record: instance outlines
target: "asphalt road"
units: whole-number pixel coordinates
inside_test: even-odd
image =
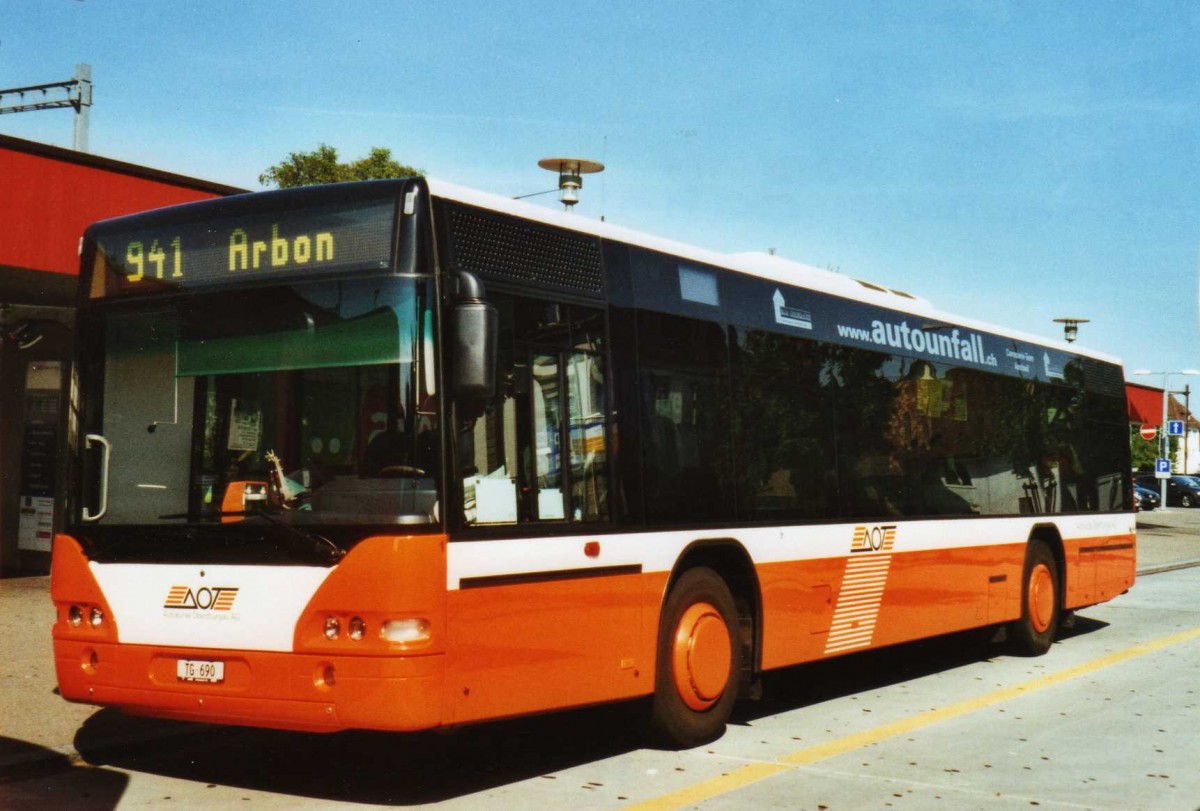
[[[716,743],[683,753],[643,749],[636,731],[640,706],[607,707],[468,728],[447,734],[395,735],[356,733],[322,736],[165,723],[67,704],[54,696],[49,660],[32,674],[12,668],[26,656],[42,662],[36,635],[22,644],[20,633],[48,635],[33,581],[0,581],[0,808],[328,808],[335,807],[542,808],[983,808],[1200,809],[1200,685],[1195,674],[1200,670],[1200,569],[1182,565],[1200,558],[1200,509],[1195,514],[1143,514],[1139,543],[1143,575],[1131,593],[1082,613],[1075,627],[1044,658],[1013,658],[969,634],[769,674],[766,700],[741,706],[727,734]]]

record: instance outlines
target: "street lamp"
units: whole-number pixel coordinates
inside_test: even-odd
[[[1169,439],[1167,435],[1168,421],[1168,399],[1169,395],[1168,380],[1170,375],[1174,374],[1195,376],[1200,374],[1200,370],[1192,369],[1187,369],[1175,371],[1153,371],[1145,369],[1138,369],[1133,372],[1134,376],[1163,375],[1163,397],[1162,420],[1159,428],[1160,448],[1161,458],[1169,459]],[[1168,511],[1167,500],[1168,478],[1162,478],[1160,484],[1161,510]]]

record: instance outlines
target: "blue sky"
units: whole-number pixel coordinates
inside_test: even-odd
[[[577,2],[200,2],[140,0],[0,0],[0,88],[69,79],[78,61],[92,64],[95,87],[90,142],[96,154],[255,189],[259,173],[291,152],[329,143],[350,160],[379,145],[435,177],[510,196],[552,188],[555,178],[535,166],[541,157],[567,155],[603,160],[609,170],[586,180],[578,213],[721,251],[764,250],[925,296],[944,310],[1046,336],[1062,335],[1055,316],[1086,317],[1079,343],[1124,358],[1127,370],[1200,368],[1200,4],[1117,2]],[[59,111],[0,116],[1,133],[70,147],[71,114]]]

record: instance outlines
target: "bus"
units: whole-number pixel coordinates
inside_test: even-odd
[[[69,515],[51,553],[56,677],[64,698],[169,719],[311,731],[358,728],[417,731],[638,698],[660,743],[686,748],[721,736],[735,700],[759,695],[763,672],[973,628],[1001,630],[1018,653],[1044,654],[1074,611],[1123,594],[1135,581],[1135,529],[1122,369],[1115,358],[943,313],[919,296],[764,254],[723,254],[433,180],[414,178],[250,193],[126,216],[90,226],[82,243],[78,346],[68,432]]]

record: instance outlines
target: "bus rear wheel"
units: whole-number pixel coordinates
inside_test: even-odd
[[[1038,656],[1047,652],[1054,640],[1060,621],[1062,596],[1057,562],[1048,545],[1041,541],[1033,541],[1028,546],[1022,580],[1021,617],[1012,624],[1009,635],[1013,651],[1021,655]]]
[[[738,679],[741,669],[741,648],[735,601],[725,581],[710,568],[698,567],[684,572],[671,590],[664,606],[660,624],[655,687],[651,712],[651,730],[656,743],[671,748],[690,748],[715,739],[723,733],[738,693]]]

